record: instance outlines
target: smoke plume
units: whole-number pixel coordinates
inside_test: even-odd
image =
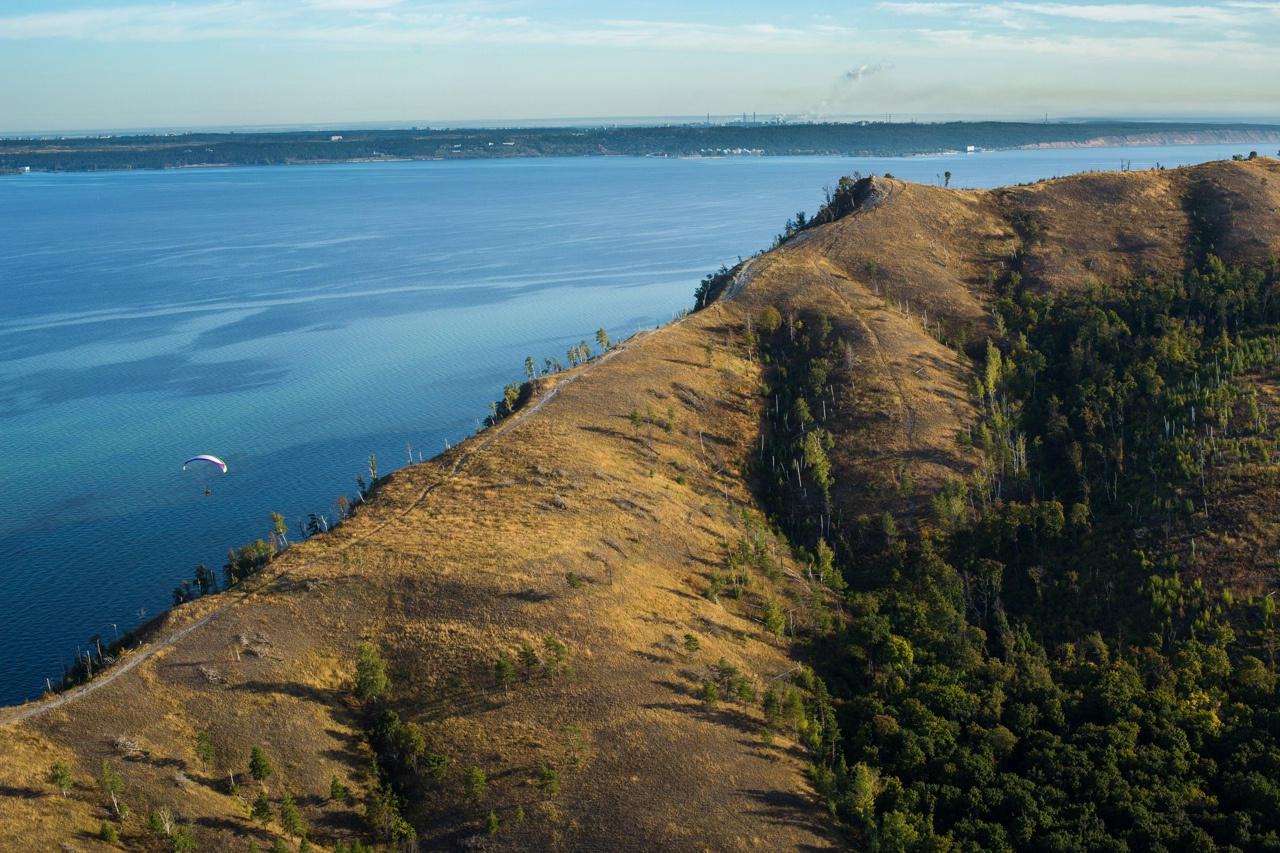
[[[833,113],[851,112],[846,107],[852,106],[858,83],[867,78],[893,70],[895,66],[890,62],[882,62],[874,65],[865,63],[844,73],[834,82],[828,95],[806,112],[809,117],[819,117]]]

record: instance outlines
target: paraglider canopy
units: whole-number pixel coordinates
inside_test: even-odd
[[[201,454],[190,458],[183,463],[183,471],[190,464],[197,461],[210,463],[220,468],[224,474],[227,470],[227,464],[220,459],[211,455]]]

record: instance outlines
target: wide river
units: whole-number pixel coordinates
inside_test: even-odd
[[[1196,163],[1247,152],[1244,145],[994,152],[896,159],[756,158],[677,160],[616,158],[396,163],[24,175],[0,178],[0,647],[0,705],[35,697],[98,635],[107,640],[170,606],[171,590],[203,562],[220,573],[228,547],[269,535],[271,511],[284,513],[296,540],[298,519],[331,510],[337,495],[352,495],[374,452],[381,473],[436,453],[472,432],[506,382],[522,378],[525,357],[558,357],[603,326],[615,341],[691,305],[696,282],[706,273],[765,247],[797,211],[816,212],[824,187],[857,170],[935,184],[950,170],[952,187],[991,187],[1086,171]],[[230,466],[222,473],[182,471],[182,461],[197,453],[216,453]]]

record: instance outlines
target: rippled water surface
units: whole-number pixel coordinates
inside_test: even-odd
[[[825,186],[856,170],[933,183],[950,170],[952,186],[993,186],[1088,170],[1199,162],[1238,153],[1239,146],[1187,146],[1176,148],[1049,150],[896,159],[758,158],[711,160],[578,159],[361,164],[0,177],[0,590],[0,704],[34,697],[97,634],[107,639],[168,606],[171,589],[203,562],[220,570],[228,547],[267,535],[273,510],[292,522],[310,512],[329,512],[336,496],[352,493],[372,451],[382,474],[409,461],[407,447],[426,458],[473,431],[504,383],[522,377],[524,357],[555,357],[604,326],[616,340],[688,306],[701,275],[764,247],[797,210],[816,211]],[[229,463],[226,476],[181,471],[181,461],[196,453],[216,453]]]

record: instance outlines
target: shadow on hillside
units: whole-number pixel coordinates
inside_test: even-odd
[[[753,734],[757,727],[751,717],[723,701],[717,707],[709,709],[700,704],[674,702],[651,702],[643,705],[644,709],[674,711],[688,716],[701,718],[707,721],[732,728],[743,734]],[[691,691],[687,686],[664,680],[658,679],[651,683],[666,688],[678,696],[691,697]]]
[[[293,682],[270,682],[250,680],[235,685],[230,689],[241,692],[248,692],[263,695],[281,694],[327,706],[333,704],[333,691],[326,690]]]
[[[812,758],[811,754],[798,744],[793,742],[791,746],[787,747],[780,746],[776,742],[772,745],[768,745],[757,739],[744,739],[738,741],[739,745],[751,750],[759,757],[775,762],[779,760],[784,755],[788,755],[802,762],[807,762]]]
[[[774,825],[791,827],[802,830],[812,830],[814,826],[813,816],[814,804],[810,799],[793,792],[761,789],[741,789],[740,793],[745,794],[758,804],[757,808],[747,810],[747,814],[759,816]]]
[[[659,587],[660,590],[671,593],[671,594],[697,602],[704,600],[688,592],[666,587]]]
[[[193,818],[193,823],[205,829],[237,834],[242,833],[245,828],[243,821],[238,821],[222,817],[206,817]]]
[[[193,783],[219,795],[228,796],[228,784],[230,780],[228,776],[224,775],[209,775],[203,772],[198,775],[189,774],[189,778]]]
[[[540,603],[546,601],[555,597],[554,594],[541,592],[531,589],[523,591],[511,592],[504,593],[503,597],[512,599],[516,599],[528,603]]]
[[[933,464],[942,467],[951,468],[957,463],[953,455],[937,449],[917,449],[901,452],[901,457],[908,460]]]
[[[345,732],[330,728],[325,728],[325,735],[343,746],[326,750],[321,754],[325,757],[337,762],[350,764],[352,775],[357,781],[364,781],[367,776],[360,768],[362,764],[356,758],[361,743],[363,738],[356,734]]]
[[[665,665],[673,663],[674,659],[667,655],[661,655],[639,649],[631,651],[633,655],[640,657],[651,663]]]
[[[718,570],[724,566],[723,561],[702,556],[691,555],[686,552],[686,558],[691,563],[699,564],[709,569]],[[692,525],[697,529],[712,537],[720,535],[704,525]]]
[[[707,616],[701,616],[697,620],[704,632],[714,637],[719,638],[725,635],[732,637],[737,636],[740,632],[722,623],[716,621]]]
[[[521,680],[504,694],[501,689],[496,687],[491,690],[484,690],[473,688],[465,688],[452,691],[435,691],[431,698],[425,699],[418,707],[416,711],[430,720],[437,720],[444,716],[453,715],[461,715],[490,710],[503,704],[525,685],[529,684],[529,680]]]
[[[619,430],[606,427],[594,426],[580,426],[580,430],[613,438],[625,440],[631,440],[633,437]]]
[[[11,798],[34,799],[46,796],[53,795],[42,790],[28,787],[19,787],[0,784],[0,797]]]

